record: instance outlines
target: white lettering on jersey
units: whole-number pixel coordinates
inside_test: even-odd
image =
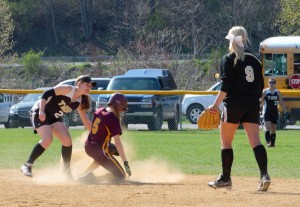
[[[72,111],[72,110],[63,100],[58,104],[61,110],[61,111],[58,112],[53,115],[57,118],[64,116],[63,115],[65,114],[63,113],[68,113]]]
[[[73,110],[62,100],[58,105],[60,106],[61,110],[65,113],[69,113]]]
[[[62,117],[64,114],[62,111],[58,111],[60,112],[54,114],[55,117],[58,118]]]
[[[268,96],[268,98],[267,96],[268,100],[275,101],[277,100],[277,96]]]

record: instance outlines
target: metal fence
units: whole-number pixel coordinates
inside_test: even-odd
[[[178,130],[197,130],[197,118],[203,110],[213,103],[217,92],[215,91],[184,91],[179,90],[175,91],[121,91],[128,99],[128,110],[122,116],[122,123],[123,127],[132,130],[148,130],[152,131],[167,130],[177,131]],[[35,90],[18,90],[0,89],[0,127],[11,128],[18,128],[31,127],[30,116],[30,110],[36,101],[40,98],[43,91]],[[285,130],[300,129],[300,125],[298,121],[300,118],[300,96],[298,91],[291,92],[283,91],[284,98],[283,98],[288,110],[288,116],[283,114],[280,110],[278,121],[278,129]],[[88,113],[88,117],[92,119],[93,113],[98,107],[105,106],[111,94],[117,91],[91,91],[93,96],[91,109]],[[67,126],[73,127],[84,128],[77,111],[75,111],[64,116],[63,119]],[[261,116],[261,129],[263,129],[263,116]]]

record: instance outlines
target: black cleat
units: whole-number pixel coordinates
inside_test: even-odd
[[[32,164],[28,163],[24,163],[26,164],[22,165],[20,169],[22,173],[26,176],[30,177],[34,176],[32,174]]]
[[[267,191],[271,183],[271,182],[270,178],[268,174],[264,175],[261,179],[258,187],[258,191]]]
[[[224,180],[223,182],[223,177],[224,176],[220,175],[217,180],[209,182],[208,185],[210,187],[215,188],[213,189],[220,188],[224,188],[231,189],[232,187],[232,182],[230,177],[229,180],[225,182]]]

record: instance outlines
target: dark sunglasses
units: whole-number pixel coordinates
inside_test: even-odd
[[[276,82],[269,82],[269,84],[276,84]]]

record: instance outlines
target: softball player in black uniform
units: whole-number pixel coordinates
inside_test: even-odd
[[[275,88],[276,82],[275,78],[270,78],[268,81],[269,87],[263,91],[263,94],[261,100],[261,106],[263,106],[264,121],[265,127],[265,139],[268,147],[275,147],[276,133],[278,117],[278,105],[279,103],[284,113],[286,113],[286,107],[282,99],[282,96],[280,92]]]
[[[93,86],[96,86],[89,76],[81,76],[77,78],[76,86],[71,86],[67,85],[57,86],[44,92],[41,99],[35,103],[31,110],[31,120],[35,131],[40,135],[41,139],[38,144],[35,145],[26,163],[20,167],[22,173],[27,176],[32,177],[32,166],[36,159],[49,147],[53,140],[53,134],[57,137],[62,144],[62,148],[61,152],[64,165],[64,171],[67,178],[72,178],[70,167],[70,163],[72,151],[72,140],[67,128],[63,122],[62,117],[65,113],[69,113],[77,108],[80,116],[85,127],[90,130],[91,128],[91,121],[87,117],[85,111],[90,109],[90,99],[88,94]]]
[[[232,188],[231,174],[231,169],[233,161],[233,155],[232,142],[234,138],[234,135],[240,123],[242,124],[244,128],[249,141],[252,148],[259,167],[261,176],[258,188],[259,191],[267,191],[270,184],[270,178],[267,169],[267,156],[265,148],[260,142],[259,131],[259,122],[260,100],[264,86],[261,61],[254,55],[244,49],[249,42],[246,31],[243,27],[237,26],[230,29],[228,34],[225,38],[230,40],[230,44],[229,47],[230,53],[223,57],[221,63],[221,73],[222,87],[213,105],[208,108],[213,112],[217,109],[223,100],[224,104],[224,107],[221,119],[220,130],[221,149],[222,173],[217,180],[208,183],[209,186],[215,188],[223,187]]]

